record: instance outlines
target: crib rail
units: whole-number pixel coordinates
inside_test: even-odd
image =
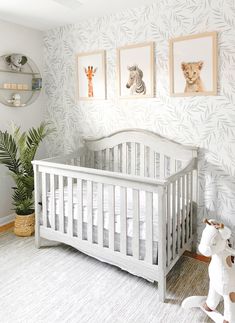
[[[195,157],[196,149],[192,147],[185,146],[160,136],[149,131],[137,129],[130,129],[128,130],[123,130],[106,137],[99,139],[85,141],[85,146],[87,149],[87,160],[86,164],[94,168],[113,171],[128,174],[149,177],[153,178],[164,179],[177,172],[188,164],[191,159]]]
[[[166,259],[167,272],[169,272],[175,263],[186,249],[188,249],[193,240],[196,210],[197,180],[197,159],[193,158],[189,164],[183,169],[177,173],[169,177],[165,186],[166,223],[166,238],[167,242]]]
[[[164,182],[151,179],[145,180],[137,176],[122,175],[118,173],[107,172],[68,165],[64,165],[40,161],[34,161],[35,172],[37,172],[37,180],[41,182],[42,208],[42,222],[38,225],[66,234],[71,237],[76,237],[81,240],[84,240],[91,244],[95,243],[102,248],[104,247],[104,213],[107,212],[109,216],[108,231],[108,244],[107,248],[112,251],[119,251],[122,255],[127,255],[128,232],[127,231],[127,217],[129,210],[127,195],[131,193],[133,222],[132,225],[133,234],[132,245],[132,257],[140,261],[140,214],[144,212],[140,208],[140,193],[145,198],[145,207],[146,227],[145,231],[146,249],[144,262],[154,265],[153,252],[153,202],[154,198],[162,198],[160,192],[164,185]],[[120,247],[115,247],[115,217],[117,204],[120,205]],[[97,215],[97,239],[94,239],[93,225],[94,193],[94,187],[95,187]],[[87,228],[84,230],[84,201],[86,200],[86,217]],[[67,203],[68,216],[65,226],[65,195],[67,196],[66,205]],[[76,213],[73,206],[74,202],[74,195],[78,206]],[[108,205],[104,204],[104,188],[106,188],[106,198]],[[118,188],[121,194],[117,197],[115,192]],[[48,209],[50,209],[50,221],[48,218]],[[48,194],[50,194],[50,201],[48,201]],[[56,198],[59,205],[56,206]],[[66,193],[64,190],[65,186],[67,189]],[[56,214],[56,209],[60,213]],[[84,194],[84,186],[86,189]]]

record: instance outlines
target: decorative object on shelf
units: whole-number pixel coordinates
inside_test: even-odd
[[[83,100],[106,99],[106,88],[105,55],[105,51],[99,51],[95,52],[78,54],[78,61],[77,59],[78,64],[77,69],[78,67],[78,99]]]
[[[34,202],[33,198],[34,184],[34,175],[32,163],[31,163],[34,158],[40,143],[46,136],[52,132],[47,123],[43,123],[37,128],[32,128],[27,132],[20,133],[20,128],[14,126],[12,133],[0,131],[0,164],[4,165],[8,168],[15,183],[12,196],[14,208],[16,214],[16,218],[14,231],[16,235],[23,236],[28,236],[34,233]]]
[[[10,55],[5,57],[6,62],[10,68],[14,71],[16,71],[20,72],[23,66],[26,64],[28,60],[26,56],[19,54],[12,54]]]
[[[32,81],[32,90],[40,90],[42,87],[42,78],[33,78]]]
[[[11,99],[7,101],[13,105],[13,106],[17,107],[22,106],[21,101],[21,97],[19,93],[16,93],[12,95],[12,99]]]
[[[8,106],[15,107],[22,107],[28,105],[32,103],[36,100],[39,95],[42,88],[42,80],[41,75],[36,65],[30,58],[25,55],[21,54],[9,54],[7,55],[0,56],[0,103]],[[19,100],[15,100],[13,96],[14,96],[16,91],[20,93],[20,105]]]
[[[206,95],[217,95],[217,36],[216,32],[208,32],[200,34],[181,37],[170,40],[170,94],[173,96],[183,96]]]
[[[212,257],[209,267],[209,273],[210,283],[209,292],[207,297],[201,296],[193,296],[185,299],[182,304],[183,307],[189,309],[195,307],[201,308],[215,323],[224,322],[235,322],[235,267],[234,262],[235,250],[230,247],[229,240],[231,237],[231,230],[222,223],[218,223],[217,221],[212,219],[210,220],[205,219],[206,226],[202,234],[201,241],[199,245],[199,250],[205,257]],[[216,309],[222,297],[224,298],[224,315],[215,310]]]
[[[118,94],[120,98],[140,98],[153,97],[154,93],[154,70],[153,47],[153,42],[127,46],[117,49],[118,63]]]

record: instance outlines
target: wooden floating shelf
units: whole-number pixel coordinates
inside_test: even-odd
[[[36,73],[32,72],[26,72],[16,71],[6,70],[0,69],[0,72],[7,73],[21,74],[28,75],[40,75],[40,73],[34,72]]]
[[[25,92],[23,91],[28,92],[26,91],[30,92],[34,92],[42,90],[40,89],[33,89],[35,90],[29,89],[9,89],[0,87],[0,90],[13,91],[18,91]]]

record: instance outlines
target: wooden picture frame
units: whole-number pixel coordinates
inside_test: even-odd
[[[207,32],[194,35],[184,36],[169,40],[169,67],[170,89],[170,96],[187,96],[210,95],[217,95],[217,32]]]
[[[77,79],[78,85],[77,87],[78,91],[78,100],[106,100],[106,66],[105,61],[106,57],[106,53],[103,49],[99,51],[85,53],[81,53],[77,55]]]
[[[126,99],[151,98],[154,96],[154,70],[155,72],[154,63],[154,45],[152,41],[144,43],[132,45],[121,47],[117,49],[117,79],[118,97]]]

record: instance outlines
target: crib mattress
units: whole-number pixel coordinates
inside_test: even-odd
[[[145,191],[139,191],[139,224],[140,240],[145,240],[146,234],[146,225],[145,218],[146,212],[145,195]],[[133,208],[132,189],[127,189],[127,236],[131,238],[133,234]],[[120,187],[116,186],[115,189],[115,233],[120,233]],[[153,240],[156,241],[158,240],[158,198],[156,193],[154,193],[153,202]],[[93,226],[97,229],[98,217],[98,199],[97,186],[95,183],[93,186]],[[108,191],[108,186],[104,185],[104,229],[108,231],[109,225],[109,221],[108,202],[109,198]],[[73,208],[74,220],[77,220],[78,209],[79,209],[77,194],[77,187],[76,182],[73,186]],[[83,185],[83,224],[87,225],[87,190],[85,185]],[[67,185],[64,188],[64,216],[67,220],[69,211],[68,210],[68,194]],[[59,217],[58,217],[60,209],[59,204],[59,192],[57,188],[55,191],[55,209],[56,221],[59,221]],[[52,200],[50,191],[48,192],[47,199],[47,210],[49,223],[51,223],[51,212],[52,208],[51,206]]]
[[[139,241],[139,259],[144,261],[145,257],[145,240],[141,239]],[[115,232],[114,241],[114,250],[116,251],[120,251],[120,233]],[[157,264],[158,247],[158,243],[155,241],[153,241],[153,264]],[[103,247],[108,247],[109,245],[109,231],[106,229],[104,229],[103,234]],[[127,247],[126,254],[131,256],[133,255],[132,250],[132,237],[128,236],[127,239]],[[93,225],[93,243],[98,243],[98,227],[95,225]],[[87,240],[87,223],[83,222],[83,231],[82,229],[83,235],[83,240]],[[77,221],[75,218],[73,221],[73,236],[77,238]],[[64,228],[65,233],[67,233],[68,227],[68,221],[67,217],[65,217]],[[59,219],[57,215],[56,214],[55,220],[56,224],[55,226],[56,230],[59,230]]]

